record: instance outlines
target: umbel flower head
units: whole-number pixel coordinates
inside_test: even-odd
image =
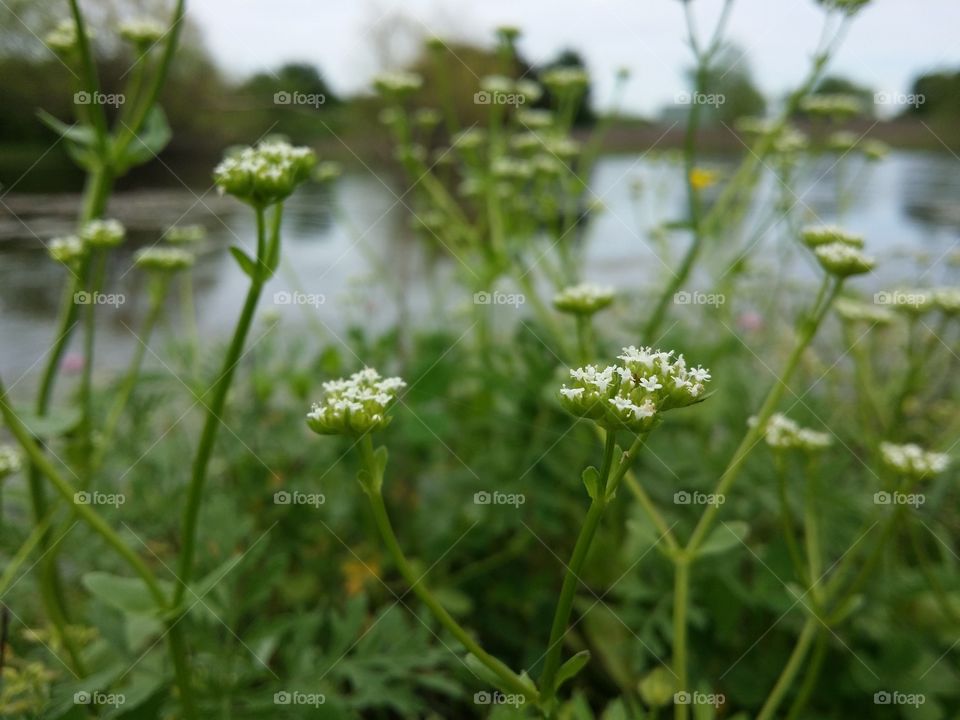
[[[950,315],[955,315],[960,314],[960,288],[956,287],[945,287],[934,290],[933,295],[933,301],[937,307],[945,314]]]
[[[77,27],[73,19],[64,19],[59,22],[57,26],[45,36],[44,41],[47,46],[57,53],[64,54],[70,52],[76,47],[78,38]]]
[[[407,385],[400,377],[384,378],[374,369],[366,368],[345,379],[340,379],[323,383],[324,399],[314,404],[307,416],[308,426],[315,432],[322,434],[360,435],[386,427],[391,422],[386,410],[395,402],[398,392]]]
[[[834,304],[834,309],[842,320],[851,323],[864,323],[874,325],[890,325],[896,318],[895,314],[887,308],[862,302],[848,298],[838,298]]]
[[[862,236],[850,233],[834,225],[817,225],[804,227],[800,233],[801,239],[808,247],[813,248],[828,244],[837,242],[861,249],[864,245],[864,240]]]
[[[121,37],[131,43],[139,47],[150,46],[159,41],[167,33],[167,26],[151,18],[138,18],[121,23],[118,29]]]
[[[80,230],[79,237],[87,246],[97,249],[105,249],[119,246],[125,239],[125,229],[119,221],[112,219],[90,221]]]
[[[638,348],[629,345],[618,358],[622,364],[601,368],[591,365],[570,370],[571,386],[563,385],[559,392],[561,405],[572,414],[592,419],[603,427],[614,430],[624,427],[638,433],[654,428],[660,412],[699,402],[703,397],[706,383],[711,379],[709,371],[701,367],[688,368],[682,355],[673,358],[673,351],[666,352],[646,347]]]
[[[846,94],[819,94],[807,96],[801,101],[800,109],[812,115],[841,119],[854,117],[864,110],[860,99],[855,96]]]
[[[777,449],[797,449],[811,452],[829,447],[832,443],[832,439],[829,434],[802,427],[782,413],[775,413],[767,421],[763,429],[763,438],[770,447]],[[752,416],[748,421],[749,426],[756,426],[758,418]]]
[[[276,140],[266,140],[253,147],[247,147],[225,158],[214,170],[214,179],[221,193],[228,193],[255,207],[265,207],[286,199],[300,184],[309,179],[316,157],[313,151],[306,147],[295,147],[284,141]]]
[[[562,312],[579,315],[591,315],[611,305],[615,297],[615,293],[612,287],[585,283],[565,288],[553,298],[553,302],[556,309]]]
[[[206,229],[201,225],[193,224],[195,225],[171,226],[163,235],[163,239],[172,244],[194,244],[203,241],[206,236]]]
[[[948,468],[950,460],[948,454],[927,451],[915,444],[908,444],[898,445],[883,441],[880,445],[881,458],[884,464],[895,472],[906,477],[916,479],[929,475],[940,474]]]
[[[47,248],[49,256],[54,260],[69,267],[74,267],[84,258],[87,252],[87,246],[75,235],[52,239]]]
[[[139,250],[135,256],[135,266],[148,271],[172,273],[191,267],[194,262],[194,256],[190,252],[177,248],[151,247]]]
[[[815,247],[814,252],[821,266],[828,272],[841,278],[864,273],[871,271],[875,264],[875,259],[865,255],[859,248],[845,242],[832,242]]]
[[[374,88],[383,95],[399,97],[408,95],[420,89],[423,84],[423,78],[419,75],[415,73],[399,71],[382,73],[375,77],[373,81]]]
[[[18,451],[14,447],[7,445],[2,445],[0,448],[0,479],[3,479],[19,471],[21,467],[21,457]]]

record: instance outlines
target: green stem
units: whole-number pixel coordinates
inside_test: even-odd
[[[501,661],[484,650],[473,638],[447,611],[426,586],[421,575],[416,572],[404,554],[394,531],[385,506],[380,488],[382,474],[374,455],[370,435],[364,435],[360,442],[363,464],[372,481],[362,486],[368,498],[378,530],[399,571],[411,589],[450,633],[480,662],[504,682],[504,687],[516,692],[532,702],[539,702],[538,693],[531,683],[521,678]]]
[[[775,451],[775,465],[777,470],[782,530],[790,557],[797,577],[801,582],[809,586],[815,581],[809,578],[801,552],[795,536],[796,526],[793,513],[790,507],[787,489],[787,475],[784,460],[781,451]]]
[[[258,247],[257,272],[251,282],[234,334],[218,376],[212,388],[212,399],[206,409],[206,415],[198,447],[193,464],[184,517],[181,539],[181,551],[178,576],[180,581],[175,590],[173,605],[179,607],[193,574],[197,526],[207,470],[219,427],[229,388],[243,351],[247,335],[251,326],[262,290],[265,274],[263,270],[279,239],[279,233],[271,238],[269,246],[266,239],[265,216],[263,208],[256,208]]]
[[[673,672],[677,681],[677,691],[686,692],[689,686],[688,675],[687,648],[687,619],[689,603],[690,579],[690,561],[687,555],[676,557],[674,563],[675,576],[674,581],[673,634]],[[689,716],[689,705],[682,703],[675,703],[674,708],[675,720],[686,720]]]
[[[807,666],[801,685],[788,713],[786,720],[797,720],[805,708],[818,682],[827,648],[826,635],[823,631],[819,631],[816,635],[813,655]]]
[[[819,479],[817,475],[817,469],[811,460],[807,467],[806,482],[804,496],[804,535],[808,565],[809,589],[814,601],[819,609],[822,594],[819,585],[819,581],[823,573],[823,565],[820,541],[819,518],[816,505],[819,494]]]
[[[609,482],[616,442],[616,432],[608,431],[605,440],[603,462],[600,472],[596,496],[592,500],[579,534],[563,582],[554,617],[543,672],[540,679],[541,691],[545,700],[552,699],[556,689],[554,685],[562,651],[562,643],[570,617],[576,589],[580,582],[580,574],[599,526],[607,500],[607,487]]]
[[[756,719],[757,720],[771,720],[779,707],[802,665],[811,644],[818,632],[818,620],[814,617],[808,617],[799,636],[788,661]]]
[[[766,424],[782,398],[805,350],[809,345],[842,285],[840,281],[833,281],[828,275],[824,280],[824,287],[830,287],[820,305],[812,310],[812,317],[802,324],[798,338],[781,374],[769,391],[757,415],[757,422],[749,428],[720,479],[715,491],[715,495],[726,495],[738,476],[749,454],[760,438]],[[686,547],[693,555],[705,539],[715,520],[720,506],[716,504],[712,504],[707,506],[696,527]]]
[[[80,427],[80,446],[83,468],[81,475],[81,486],[84,490],[89,486],[94,448],[93,437],[93,367],[95,363],[95,346],[97,297],[103,288],[106,273],[107,255],[106,250],[96,250],[91,262],[91,277],[88,286],[88,304],[84,309],[84,340],[83,349],[84,361],[80,391],[80,402],[82,413],[82,419]]]

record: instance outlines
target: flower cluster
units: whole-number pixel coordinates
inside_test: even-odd
[[[886,325],[892,323],[896,316],[886,308],[861,302],[847,298],[838,298],[833,305],[835,310],[842,320],[853,323],[858,322],[876,325]]]
[[[214,179],[221,193],[228,193],[256,207],[265,207],[284,200],[302,183],[308,179],[316,160],[314,152],[307,147],[295,147],[284,141],[271,140],[261,142],[255,147],[247,147],[225,158],[214,170]]]
[[[394,403],[398,392],[407,385],[400,377],[384,378],[374,369],[366,368],[346,378],[323,383],[324,396],[321,402],[315,403],[307,417],[308,426],[315,432],[321,434],[336,434],[359,435],[386,427],[391,420],[385,411]]]
[[[79,234],[80,239],[88,246],[95,249],[106,249],[115,247],[121,244],[124,240],[126,232],[123,226],[119,221],[112,219],[93,220],[84,225]]]
[[[135,256],[135,265],[142,269],[155,272],[176,272],[192,266],[194,262],[194,256],[190,252],[177,248],[150,247],[139,250]]]
[[[960,314],[960,288],[954,287],[940,288],[934,291],[933,298],[934,302],[943,313],[950,315]]]
[[[167,33],[167,26],[151,18],[138,18],[121,23],[118,29],[121,37],[131,43],[139,47],[148,47],[159,41]]]
[[[204,240],[206,236],[206,229],[201,225],[186,225],[182,226],[173,226],[167,229],[162,238],[170,243],[177,244],[193,244],[198,243]]]
[[[75,23],[72,19],[64,19],[58,23],[56,27],[45,36],[44,41],[54,52],[64,54],[73,50],[77,44],[78,36],[77,27]]]
[[[862,103],[856,96],[844,94],[818,94],[804,97],[800,105],[801,110],[812,115],[840,119],[855,117],[863,110]]]
[[[770,447],[777,449],[797,449],[811,452],[826,448],[832,444],[832,439],[829,434],[802,427],[782,413],[775,413],[768,419],[763,428],[763,438]],[[757,425],[757,417],[751,417],[748,422],[752,427]]]
[[[831,242],[815,247],[814,252],[821,266],[828,272],[841,278],[853,275],[866,273],[872,270],[875,264],[875,260],[865,254],[857,247],[846,242]]]
[[[423,78],[419,75],[415,73],[405,72],[390,72],[379,75],[373,79],[373,84],[375,89],[382,94],[392,96],[403,96],[414,92],[420,89],[423,83]]]
[[[19,471],[21,467],[21,457],[18,451],[10,445],[4,445],[0,447],[0,480]]]
[[[591,315],[611,305],[615,296],[614,288],[585,283],[565,288],[554,297],[553,303],[557,310],[567,313],[581,315]]]
[[[862,236],[850,233],[836,226],[830,225],[818,225],[804,227],[800,233],[801,239],[808,247],[813,248],[833,243],[842,243],[861,249],[864,245],[864,240]]]
[[[666,352],[645,347],[628,346],[618,358],[623,363],[602,368],[592,365],[570,370],[571,386],[563,385],[559,392],[561,405],[572,414],[592,419],[602,426],[611,429],[627,428],[638,433],[652,429],[660,412],[692,404],[702,399],[706,384],[711,378],[709,371],[701,367],[688,368],[682,355],[675,358],[673,351]]]
[[[906,477],[918,479],[924,476],[939,474],[946,470],[949,465],[949,458],[948,454],[927,451],[915,444],[898,445],[887,442],[880,443],[881,460],[892,470]]]
[[[589,82],[589,77],[584,69],[577,67],[560,67],[545,71],[541,77],[544,84],[553,92],[562,93],[569,91],[579,92],[585,89]]]
[[[66,236],[67,237],[56,238],[51,241],[47,247],[48,254],[53,260],[69,267],[75,267],[85,257],[87,250],[86,245],[76,235]]]

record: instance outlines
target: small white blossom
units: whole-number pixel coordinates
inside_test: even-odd
[[[553,298],[554,305],[559,311],[573,314],[590,315],[609,306],[613,302],[615,295],[614,288],[584,283],[579,285],[568,287],[564,289]]]
[[[842,277],[866,273],[873,269],[875,263],[874,259],[863,254],[861,250],[854,246],[844,242],[833,242],[818,246],[814,250],[815,255],[823,268],[831,274]]]
[[[85,257],[87,251],[87,247],[76,235],[52,239],[47,248],[49,256],[54,260],[65,265],[72,267]]]
[[[935,290],[933,299],[938,308],[943,312],[950,315],[954,315],[960,313],[960,288],[956,287],[949,287]]]
[[[135,265],[140,268],[151,271],[162,272],[174,272],[191,267],[194,262],[193,254],[178,248],[151,247],[139,250],[135,256]]]
[[[929,475],[939,474],[946,470],[951,462],[948,454],[927,451],[915,444],[908,444],[898,445],[883,441],[880,445],[881,458],[887,466],[896,472],[907,477],[918,478]]]
[[[21,457],[19,451],[14,447],[7,445],[2,445],[0,448],[0,480],[21,470]]]
[[[571,414],[592,419],[603,427],[614,429],[625,427],[638,433],[652,429],[660,412],[692,404],[702,397],[710,374],[705,368],[688,369],[683,356],[673,357],[673,353],[631,346],[624,349],[618,359],[622,361],[622,365],[612,365],[602,368],[592,365],[569,370],[573,387],[563,386],[559,392],[561,403]]]
[[[813,248],[832,243],[843,243],[859,248],[864,246],[864,240],[862,236],[850,233],[837,226],[831,225],[805,226],[801,231],[801,238],[807,246]]]
[[[324,398],[319,402],[314,404],[307,416],[307,423],[311,429],[320,434],[336,434],[359,435],[386,427],[390,420],[386,412],[396,399],[397,393],[407,384],[398,377],[384,378],[374,369],[366,368],[346,378],[323,383]]]
[[[264,207],[284,200],[303,182],[308,180],[316,159],[314,152],[306,147],[295,147],[286,142],[271,140],[262,142],[255,147],[248,147],[225,158],[214,170],[214,179],[221,193],[228,193],[256,207]]]
[[[802,427],[782,413],[775,413],[768,419],[762,432],[764,440],[770,447],[778,449],[798,449],[806,451],[814,451],[828,447],[833,443],[830,434]],[[756,426],[757,417],[751,417],[747,423],[752,426]]]
[[[103,249],[115,247],[123,242],[126,232],[124,227],[119,221],[112,219],[93,220],[84,225],[79,234],[80,239],[89,247]]]
[[[162,23],[151,18],[138,18],[121,23],[118,29],[121,37],[137,46],[150,46],[158,42],[167,32],[167,27]]]
[[[834,309],[841,318],[848,322],[856,322],[884,325],[892,323],[896,317],[889,309],[880,306],[869,304],[846,298],[838,298],[834,305]]]
[[[183,226],[171,226],[163,235],[163,239],[174,244],[193,244],[198,243],[204,240],[206,236],[206,229],[201,225],[185,225]]]
[[[800,109],[810,114],[838,119],[844,119],[856,116],[863,110],[862,102],[856,96],[844,94],[819,94],[808,96],[802,99],[800,105]]]
[[[388,72],[379,75],[374,78],[373,85],[378,92],[389,95],[405,95],[416,91],[423,85],[423,79],[419,74],[408,72]]]

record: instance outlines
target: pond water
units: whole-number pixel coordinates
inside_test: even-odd
[[[280,314],[284,325],[315,329],[336,340],[352,322],[385,327],[399,317],[425,324],[461,311],[471,300],[453,281],[457,260],[439,261],[412,232],[404,191],[369,173],[348,173],[329,188],[307,188],[289,201],[285,216],[283,266],[264,292],[261,315]],[[883,261],[875,275],[857,282],[869,292],[889,284],[955,284],[960,234],[960,161],[949,155],[895,152],[880,164],[846,163],[839,167],[826,157],[813,163],[788,193],[771,174],[760,186],[754,220],[760,232],[743,238],[725,238],[713,252],[713,267],[725,267],[746,247],[761,278],[770,264],[786,262],[789,278],[802,282],[813,275],[808,259],[796,252],[784,253],[785,224],[765,215],[778,199],[799,209],[805,222],[836,222],[867,237],[869,251]],[[250,249],[255,242],[250,210],[205,188],[140,192],[117,195],[110,212],[132,227],[130,247],[117,253],[110,268],[109,291],[123,296],[124,303],[99,310],[98,367],[121,367],[134,346],[144,306],[141,274],[131,268],[134,248],[152,243],[172,222],[200,222],[208,228],[209,240],[197,264],[194,280],[200,330],[206,341],[224,336],[234,324],[248,283],[226,248],[233,243]],[[586,238],[584,277],[642,295],[654,293],[688,241],[682,233],[654,241],[650,231],[661,222],[683,218],[685,202],[679,167],[662,157],[620,155],[603,158],[596,166],[590,185],[605,207],[591,219]],[[0,206],[0,370],[8,384],[34,384],[54,335],[64,270],[47,259],[41,241],[69,232],[77,203],[74,197],[9,195]],[[710,291],[717,277],[704,274],[692,280],[690,290]],[[836,201],[838,181],[854,188],[842,209]],[[174,291],[169,312],[172,327],[179,327]],[[722,173],[731,171],[727,161],[710,163]]]

